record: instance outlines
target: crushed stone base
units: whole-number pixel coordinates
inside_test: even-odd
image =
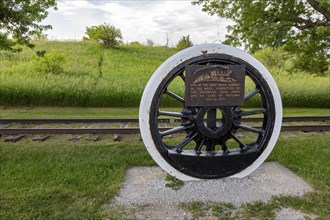
[[[184,202],[200,201],[205,202],[209,201],[214,202],[222,202],[231,203],[238,206],[244,203],[251,203],[259,200],[266,202],[273,196],[283,195],[286,196],[301,196],[307,192],[312,191],[312,187],[288,169],[276,162],[266,162],[254,172],[248,176],[240,179],[236,178],[229,178],[213,180],[186,181],[182,188],[176,191],[165,186],[166,183],[165,178],[166,174],[160,167],[137,167],[128,169],[124,185],[119,194],[115,199],[115,204],[125,205],[134,204],[140,205],[145,204],[157,204],[161,205],[168,204],[172,205]]]
[[[251,203],[260,200],[266,202],[273,196],[283,195],[286,196],[301,196],[308,192],[313,190],[312,187],[292,172],[277,162],[266,162],[250,175],[242,179],[234,178],[229,178],[213,180],[186,181],[182,187],[176,191],[165,186],[167,182],[165,178],[167,174],[160,167],[135,167],[128,170],[126,175],[124,184],[117,197],[113,200],[111,204],[104,206],[104,211],[112,213],[117,207],[125,207],[126,210],[134,210],[134,219],[160,219],[164,220],[177,219],[192,219],[192,213],[186,211],[180,208],[179,204],[196,201],[205,202],[214,202],[231,203],[237,207],[245,203]],[[287,210],[282,210],[276,213],[276,219],[285,219],[288,217],[294,219],[301,219],[301,213],[296,212],[294,213]],[[204,219],[215,219],[210,217]]]
[[[275,220],[288,220],[286,219],[293,220],[305,220],[307,216],[307,218],[313,220],[317,218],[317,216],[315,215],[307,214],[302,212],[298,210],[296,210],[289,208],[282,208],[282,209],[275,213]]]

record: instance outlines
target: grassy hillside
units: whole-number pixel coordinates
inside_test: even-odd
[[[104,49],[97,45],[86,42],[36,42],[36,50],[56,51],[65,57],[64,68],[64,73],[59,74],[45,73],[37,73],[35,64],[36,56],[31,49],[24,49],[22,53],[12,54],[5,51],[0,51],[0,105],[5,106],[79,106],[102,107],[137,107],[144,88],[149,78],[159,65],[178,50],[170,48],[125,45],[115,49]],[[299,73],[291,74],[281,71],[272,71],[277,73],[274,76],[279,86],[285,107],[330,107],[330,77],[320,77]],[[184,88],[176,88],[177,92],[181,93]]]

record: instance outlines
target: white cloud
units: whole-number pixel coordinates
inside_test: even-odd
[[[182,36],[190,34],[191,39],[195,43],[213,42],[218,39],[218,31],[220,40],[225,40],[226,26],[232,22],[213,16],[211,16],[201,10],[201,6],[191,5],[191,1],[97,1],[77,0],[73,1],[63,0],[58,2],[58,11],[50,11],[48,18],[43,23],[53,25],[53,29],[47,32],[50,38],[61,39],[71,39],[80,40],[84,35],[86,27],[101,24],[105,22],[109,23],[121,29],[125,42],[138,41],[144,43],[147,39],[151,39],[159,45],[164,45],[166,41],[166,33],[173,35],[171,42],[174,45]]]

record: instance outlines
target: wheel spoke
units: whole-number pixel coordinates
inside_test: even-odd
[[[259,88],[257,88],[247,94],[246,96],[245,94],[244,101],[246,101],[254,96],[260,92]]]
[[[237,127],[242,129],[257,133],[262,134],[264,134],[264,130],[259,128],[256,128],[240,124],[238,125],[237,126]]]
[[[242,111],[237,114],[237,116],[241,117],[243,116],[247,116],[257,114],[265,113],[266,111],[266,109],[264,108],[260,108],[262,109],[258,109],[247,111]]]
[[[221,145],[222,147],[223,154],[227,154],[231,152],[229,150],[228,147],[224,141]]]
[[[174,117],[185,118],[189,119],[192,117],[189,115],[187,115],[180,112],[174,112],[164,111],[160,111],[159,110],[158,115],[170,116]]]
[[[185,79],[184,72],[180,73],[179,75],[184,82],[185,82]]]
[[[183,103],[185,103],[185,100],[181,97],[170,91],[166,90],[164,93],[179,101]]]
[[[201,139],[203,140],[198,143],[196,143],[196,145],[195,150],[197,154],[200,154],[201,152],[201,150],[203,146],[205,139]]]
[[[241,149],[244,148],[246,148],[246,144],[245,144],[240,140],[236,137],[236,134],[235,136],[232,132],[231,135],[231,137],[239,144]]]
[[[197,133],[193,132],[189,134],[182,142],[183,143],[181,143],[176,147],[176,151],[179,152],[181,152],[183,148],[193,140],[197,135]]]
[[[210,144],[208,145],[206,145],[206,150],[207,152],[211,152],[215,150],[215,144],[213,140],[212,140]]]
[[[159,132],[162,137],[166,136],[179,132],[186,130],[193,127],[194,125],[195,124],[191,124],[184,126],[180,126],[172,128],[168,130],[161,132]]]

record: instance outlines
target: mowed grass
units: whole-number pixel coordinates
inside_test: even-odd
[[[17,143],[7,143],[1,142],[0,151],[0,169],[1,173],[0,190],[0,219],[90,219],[111,217],[118,210],[104,209],[104,205],[110,203],[122,185],[126,169],[132,166],[146,166],[155,165],[142,144],[137,137],[131,137],[130,141],[119,142],[112,142],[109,138],[105,138],[99,142],[90,142],[83,140],[75,143],[65,141],[67,137],[59,136],[42,143],[31,142],[29,137]],[[268,204],[255,203],[244,207],[246,217],[256,218],[271,217],[272,210],[281,206],[294,208],[309,213],[317,214],[322,219],[330,219],[329,207],[330,201],[330,163],[329,136],[321,133],[313,136],[302,135],[298,138],[287,138],[283,135],[278,142],[269,159],[278,161],[296,173],[312,185],[316,191],[299,198],[293,197],[285,197],[275,198]]]
[[[127,108],[105,108],[99,107],[100,108],[83,107],[85,108],[77,107],[8,107],[0,106],[0,119],[3,118],[138,118],[139,109],[135,107]],[[283,108],[283,116],[315,116],[330,115],[330,108]],[[169,108],[167,109],[176,112],[182,111],[182,108]]]
[[[100,218],[102,214],[102,205],[110,203],[112,198],[116,195],[122,184],[126,168],[133,166],[138,166],[155,165],[148,154],[144,149],[141,143],[128,142],[116,143],[109,141],[109,144],[105,141],[97,143],[92,143],[85,141],[80,141],[76,143],[69,143],[63,140],[68,138],[59,137],[43,143],[37,143],[27,140],[13,144],[1,143],[0,168],[1,172],[0,193],[0,219],[63,219]]]
[[[46,41],[44,42],[36,42],[36,50],[44,50],[49,52],[55,50],[65,57],[64,68],[64,74],[43,74],[35,72],[33,64],[36,57],[32,50],[25,48],[22,53],[13,54],[5,51],[0,51],[0,105],[13,106],[77,106],[100,107],[137,107],[146,84],[153,73],[166,59],[179,51],[173,48],[124,45],[114,49],[105,49],[96,44],[85,42],[70,42]],[[289,73],[279,70],[273,70],[274,77],[279,87],[285,107],[330,107],[330,76],[321,77],[304,73]],[[172,90],[183,96],[182,84],[174,83]],[[171,106],[176,106],[179,104],[173,100],[167,100],[166,105]]]
[[[115,108],[93,107],[95,108],[87,107],[0,107],[0,118],[137,118],[139,109],[137,108]],[[323,112],[326,109],[319,109]]]

